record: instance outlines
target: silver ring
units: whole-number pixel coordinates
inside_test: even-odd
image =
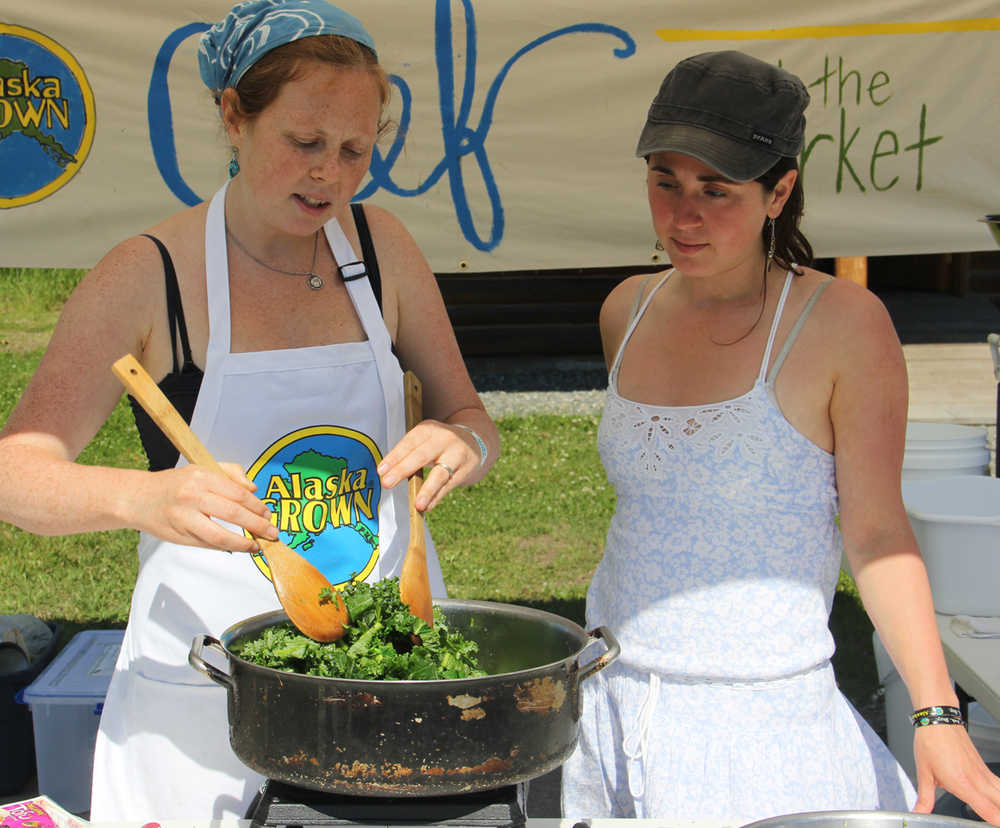
[[[443,468],[448,474],[449,481],[454,474],[455,470],[446,464],[438,460],[434,465]]]

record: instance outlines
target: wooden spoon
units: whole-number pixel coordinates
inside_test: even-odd
[[[408,479],[409,523],[409,541],[400,576],[400,597],[413,614],[433,627],[433,612],[426,556],[424,517],[414,504],[422,479],[422,471],[418,470]],[[422,419],[422,386],[415,374],[408,370],[404,376],[404,392],[407,433]]]
[[[344,625],[350,621],[345,604],[337,591],[316,567],[284,543],[254,536],[266,558],[275,592],[289,619],[305,635],[319,642],[335,641],[344,635]],[[112,370],[132,395],[142,406],[171,442],[189,462],[225,474],[222,468],[176,410],[138,361],[130,353],[114,363]],[[320,592],[325,588],[331,589],[333,600],[320,602]]]

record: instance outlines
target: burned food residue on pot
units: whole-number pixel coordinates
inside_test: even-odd
[[[400,598],[398,578],[388,578],[372,584],[351,582],[341,593],[350,617],[344,636],[336,642],[320,643],[304,636],[288,622],[266,628],[255,637],[234,645],[233,650],[240,657],[254,664],[284,671],[324,677],[369,680],[429,680],[467,678],[487,675],[478,665],[478,645],[448,627],[441,609],[435,605],[433,628],[412,614]]]
[[[565,701],[567,694],[565,686],[562,681],[554,681],[549,675],[541,679],[533,680],[518,686],[515,690],[516,705],[519,711],[526,713],[548,713],[560,711]]]
[[[470,721],[485,718],[486,714],[480,705],[483,701],[483,697],[473,697],[466,694],[459,696],[447,696],[447,703],[451,706],[455,707],[461,710],[461,719],[464,721]]]

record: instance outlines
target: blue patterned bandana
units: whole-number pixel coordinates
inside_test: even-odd
[[[208,88],[217,95],[227,88],[236,86],[248,69],[266,53],[282,45],[305,37],[332,34],[349,38],[375,51],[374,41],[357,18],[322,0],[246,0],[233,7],[225,19],[215,25],[202,36],[198,56],[201,77]]]

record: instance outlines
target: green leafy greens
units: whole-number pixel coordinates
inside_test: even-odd
[[[487,675],[477,666],[478,645],[448,627],[440,607],[434,606],[434,627],[413,615],[399,597],[398,578],[388,578],[372,584],[352,582],[340,593],[351,619],[342,638],[335,642],[319,643],[301,634],[294,626],[287,622],[267,628],[256,637],[236,644],[233,651],[248,662],[285,671],[326,677],[371,680],[427,680],[464,678]],[[320,599],[332,600],[327,594]]]

